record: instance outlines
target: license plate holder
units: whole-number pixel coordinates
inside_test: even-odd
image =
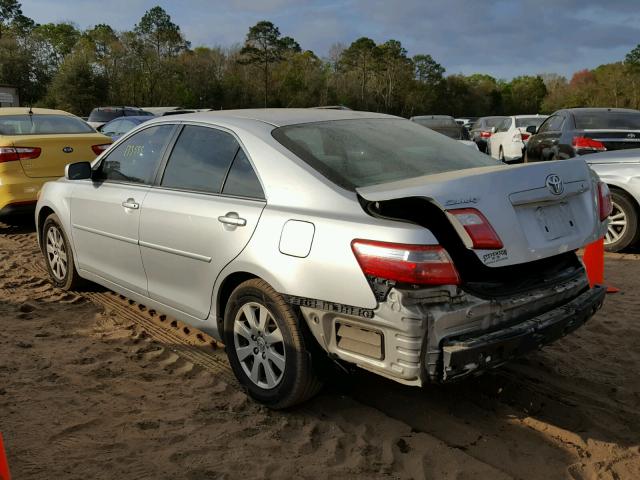
[[[557,204],[545,206],[541,206],[536,209],[536,217],[544,235],[547,240],[554,240],[568,236],[576,230],[576,224],[569,206],[565,201]]]

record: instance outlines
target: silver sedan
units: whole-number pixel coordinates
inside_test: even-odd
[[[640,149],[630,149],[585,155],[584,159],[589,165],[611,189],[613,210],[609,220],[608,230],[605,236],[605,249],[615,252],[636,244],[640,239],[639,221],[640,217]]]
[[[150,120],[126,135],[94,161],[68,165],[63,179],[45,184],[36,207],[37,234],[54,285],[73,290],[84,280],[94,281],[139,302],[196,326],[224,342],[233,371],[252,397],[274,408],[283,408],[308,399],[328,377],[318,373],[322,364],[360,367],[408,385],[451,381],[483,371],[552,341],[582,325],[603,302],[604,288],[590,287],[575,250],[604,235],[611,204],[607,189],[580,159],[513,166],[507,166],[407,120],[386,115],[348,111],[301,109],[203,112]]]

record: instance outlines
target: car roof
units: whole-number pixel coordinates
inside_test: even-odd
[[[535,117],[543,118],[548,117],[548,115],[542,114],[521,114],[517,115],[511,116],[516,119],[525,118],[537,118]]]
[[[635,113],[640,113],[640,110],[624,108],[607,108],[585,107],[577,107],[573,108],[563,109],[563,111],[567,111],[571,113],[599,113],[604,112]]]
[[[445,118],[450,119],[454,119],[454,117],[447,115],[421,115],[419,116],[414,116],[410,118],[413,119],[426,119],[424,118],[433,119],[443,119]]]
[[[117,117],[113,119],[106,123],[110,123],[116,121],[128,120],[132,120],[137,121],[135,120],[145,121],[152,120],[150,119],[155,118],[154,116],[146,115],[142,116],[125,116]]]
[[[211,111],[171,116],[162,118],[175,121],[183,120],[204,122],[209,121],[213,123],[228,120],[243,120],[256,121],[272,125],[277,127],[289,125],[326,121],[373,118],[398,119],[394,116],[370,112],[365,112],[346,110],[303,108],[270,108],[266,109],[246,109]]]
[[[37,108],[32,108],[31,110],[27,107],[5,107],[0,109],[0,115],[16,115],[27,114],[31,111],[34,115],[61,115],[74,116],[70,113],[65,111],[53,109]]]

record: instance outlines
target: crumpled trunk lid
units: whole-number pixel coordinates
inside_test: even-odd
[[[499,267],[524,263],[553,256],[577,249],[603,236],[607,223],[599,221],[597,202],[596,178],[582,159],[571,159],[558,161],[510,166],[501,165],[454,171],[435,175],[424,176],[356,189],[358,194],[367,201],[376,202],[413,197],[427,198],[444,211],[461,208],[476,208],[487,218],[504,244],[504,248],[499,250],[473,250],[484,266]],[[453,216],[448,217],[467,246],[471,246],[462,229]]]

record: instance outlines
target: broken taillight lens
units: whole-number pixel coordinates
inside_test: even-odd
[[[474,249],[503,249],[503,243],[489,222],[479,210],[472,208],[459,209],[449,210],[447,211],[456,218],[464,228],[467,233],[472,240]]]
[[[363,273],[367,275],[403,283],[431,285],[460,285],[460,277],[451,259],[445,249],[439,245],[416,245],[392,243],[370,240],[356,239],[350,244]]]
[[[598,195],[599,217],[600,221],[604,221],[612,213],[613,207],[610,190],[607,184],[603,182],[598,182]]]

